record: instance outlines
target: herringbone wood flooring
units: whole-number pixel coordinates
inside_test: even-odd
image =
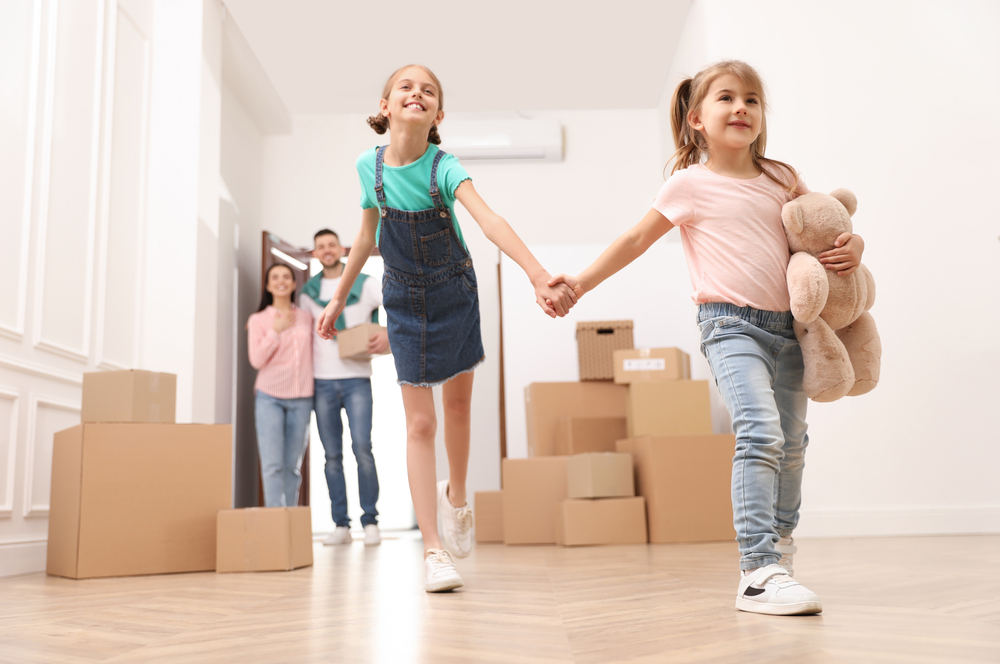
[[[796,577],[822,597],[825,611],[821,616],[785,618],[746,614],[733,609],[738,574],[734,544],[666,545],[585,548],[477,546],[471,558],[458,562],[467,587],[451,594],[427,595],[422,590],[421,542],[407,538],[385,541],[380,548],[315,546],[316,565],[292,572],[218,575],[211,573],[78,581],[35,575],[0,579],[0,663],[232,662],[656,662],[919,663],[1000,662],[1000,536],[802,540],[796,558]]]

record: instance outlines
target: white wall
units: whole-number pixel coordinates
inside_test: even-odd
[[[995,474],[1000,461],[1000,436],[991,415],[1000,400],[1000,387],[991,375],[1000,367],[1000,242],[1000,226],[992,198],[1000,173],[995,157],[1000,144],[996,115],[1000,94],[996,84],[1000,50],[1000,5],[991,1],[933,2],[844,2],[829,4],[780,1],[747,12],[745,3],[728,0],[697,0],[692,6],[661,104],[661,127],[668,128],[667,108],[674,85],[706,64],[724,58],[744,59],[760,71],[770,91],[768,155],[795,165],[813,190],[850,187],[860,199],[854,227],[866,240],[865,260],[878,283],[878,300],[873,310],[883,342],[881,385],[866,397],[810,406],[811,443],[800,534],[835,535],[1000,531],[1000,491]],[[664,156],[672,152],[668,129],[663,129]]]

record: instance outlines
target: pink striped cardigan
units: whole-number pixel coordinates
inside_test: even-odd
[[[311,397],[314,392],[312,349],[313,320],[309,311],[293,305],[296,318],[295,324],[279,334],[273,328],[273,322],[280,313],[273,305],[251,315],[248,322],[249,352],[250,363],[258,372],[255,383],[255,389],[275,398],[284,399]]]

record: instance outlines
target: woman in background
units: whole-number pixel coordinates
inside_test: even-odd
[[[291,268],[283,264],[273,264],[265,274],[265,290],[258,312],[249,317],[248,323],[250,364],[259,371],[255,383],[255,420],[266,507],[294,506],[298,504],[298,492],[301,482],[300,468],[307,441],[307,435],[313,403],[314,384],[312,366],[312,317],[310,312],[295,305],[295,277]]]

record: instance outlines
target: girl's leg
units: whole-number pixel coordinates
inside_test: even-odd
[[[801,489],[805,451],[808,444],[807,426],[806,422],[807,398],[803,390],[803,360],[800,346],[789,331],[789,340],[778,355],[774,385],[775,398],[779,413],[784,438],[783,457],[775,484],[775,529],[780,537],[790,537],[798,522],[801,502]]]
[[[467,504],[466,485],[470,448],[471,402],[474,371],[456,376],[442,386],[442,396],[444,415],[444,433],[449,465],[449,480],[448,499],[453,506],[460,507]]]
[[[412,500],[426,549],[442,549],[437,526],[436,493],[436,470],[435,451],[436,417],[432,389],[428,387],[418,387],[403,384],[402,393],[407,429],[407,471]]]

